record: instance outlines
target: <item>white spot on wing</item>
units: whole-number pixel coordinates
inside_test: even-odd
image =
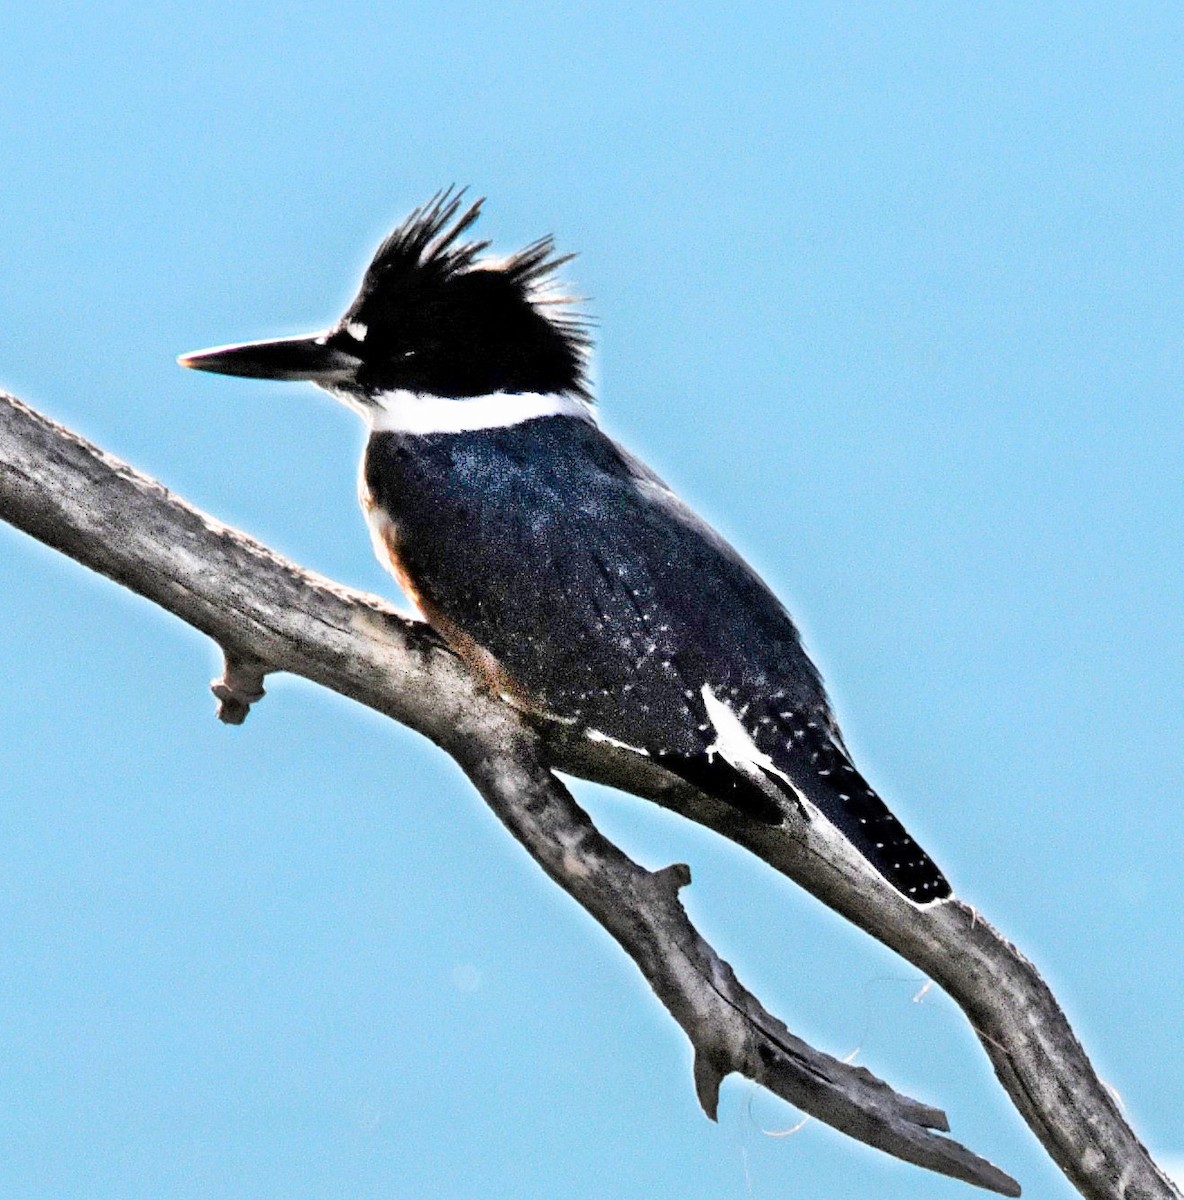
[[[649,751],[630,744],[612,737],[594,728],[588,728],[585,735],[589,741],[602,743],[637,754],[649,757]]]
[[[715,734],[715,741],[706,749],[709,756],[717,753],[735,768],[748,776],[759,775],[758,768],[781,779],[798,799],[805,811],[814,811],[813,807],[789,778],[775,766],[770,756],[760,751],[736,714],[716,696],[709,685],[704,684],[701,693],[707,715]]]

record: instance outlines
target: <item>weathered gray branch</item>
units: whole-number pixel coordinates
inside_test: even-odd
[[[312,679],[415,728],[454,756],[507,826],[551,876],[597,917],[630,954],[693,1042],[699,1097],[710,1114],[722,1076],[738,1070],[835,1127],[909,1161],[1009,1194],[1019,1194],[1014,1180],[932,1129],[945,1129],[943,1114],[898,1095],[863,1069],[846,1066],[800,1042],[758,1004],[690,924],[676,894],[690,877],[684,866],[648,873],[601,836],[550,771],[553,767],[644,795],[737,841],[904,956],[943,986],[968,1015],[1012,1100],[1075,1186],[1087,1197],[1180,1197],[1135,1137],[1094,1072],[1054,999],[1032,966],[992,928],[959,900],[919,911],[881,881],[825,822],[775,829],[756,824],[632,754],[569,736],[562,728],[529,728],[517,713],[482,689],[424,625],[404,619],[378,599],[350,591],[287,562],[266,548],[188,506],[154,482],[0,392],[0,517],[162,605],[218,642],[226,653],[226,675],[214,685],[223,719],[240,721],[261,693],[264,672],[284,669]]]

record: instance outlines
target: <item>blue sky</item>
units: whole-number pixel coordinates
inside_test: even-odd
[[[338,314],[378,238],[411,207],[454,180],[489,197],[481,231],[505,251],[548,231],[579,256],[567,273],[600,322],[595,373],[605,424],[679,487],[748,554],[797,614],[860,762],[965,896],[1041,965],[1145,1141],[1180,1158],[1184,790],[1183,339],[1184,18],[1177,4],[1071,4],[512,5],[51,5],[2,18],[0,383],[285,553],[346,583],[391,595],[355,507],[358,422],[315,391],[181,372],[175,354],[219,342],[311,330]],[[279,677],[241,730],[218,726],[207,690],[214,650],[188,628],[8,529],[0,527],[0,912],[0,1192],[9,1197],[569,1197],[947,1197],[969,1193],[810,1125],[781,1139],[798,1115],[739,1080],[727,1084],[718,1127],[697,1112],[683,1037],[604,933],[541,876],[442,756],[416,736],[300,681]],[[626,796],[577,788],[607,832],[648,865],[691,862],[690,913],[748,984],[798,1032],[948,1111],[956,1135],[1019,1177],[1032,1197],[1072,1194],[1005,1100],[961,1015],[915,971],[734,848]]]

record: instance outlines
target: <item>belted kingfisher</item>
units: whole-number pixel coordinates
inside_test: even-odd
[[[948,882],[852,764],[816,670],[786,609],[733,548],[646,466],[606,436],[598,426],[586,373],[590,342],[588,322],[556,288],[556,271],[572,256],[557,256],[549,236],[502,260],[482,257],[490,243],[462,240],[479,215],[481,200],[462,210],[462,194],[448,189],[417,209],[380,245],[348,310],[330,329],[308,336],[224,346],[181,356],[182,366],[233,375],[313,382],[356,411],[369,426],[359,492],[377,552],[425,618],[494,691],[528,713],[560,721],[589,737],[647,756],[681,778],[763,822],[779,824],[791,809],[832,822],[880,874],[910,900],[923,905],[951,895]]]

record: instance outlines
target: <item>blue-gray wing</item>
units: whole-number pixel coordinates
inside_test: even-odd
[[[797,803],[803,794],[837,825],[877,868],[913,899],[930,900],[949,891],[940,873],[849,763],[819,678],[784,607],[739,555],[647,469],[584,421],[539,420],[497,431],[410,438],[387,434],[372,438],[365,469],[369,492],[398,528],[400,571],[412,579],[428,610],[481,646],[538,708],[605,738],[642,750],[692,782],[765,820],[780,820],[778,793]],[[732,714],[753,748],[756,771],[739,770],[721,749],[720,705]]]

